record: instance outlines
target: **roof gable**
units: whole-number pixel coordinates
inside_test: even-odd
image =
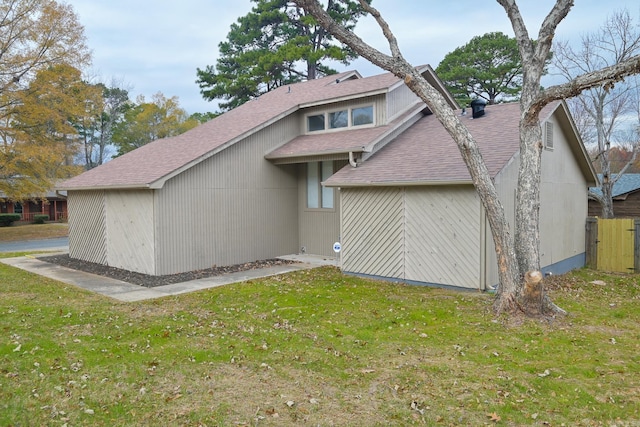
[[[179,136],[157,140],[60,184],[58,188],[71,190],[79,189],[132,188],[161,188],[166,180],[257,131],[294,112],[303,105],[311,105],[334,100],[383,92],[400,80],[390,73],[369,77],[361,78],[357,72],[348,71],[323,78],[281,87],[273,90]]]

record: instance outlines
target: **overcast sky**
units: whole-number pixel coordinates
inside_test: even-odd
[[[149,100],[154,93],[161,92],[167,97],[178,96],[181,106],[191,113],[217,110],[216,104],[203,100],[196,82],[196,69],[215,64],[218,56],[218,44],[225,39],[231,25],[238,17],[246,15],[254,5],[250,0],[131,0],[66,0],[72,5],[85,29],[88,47],[93,51],[93,66],[89,74],[107,84],[115,78],[129,88],[132,99],[141,94]],[[499,30],[512,36],[513,32],[505,12],[497,3],[490,0],[457,0],[453,1],[407,0],[373,0],[372,4],[379,10],[395,34],[405,57],[414,65],[429,64],[435,68],[447,53],[467,43],[472,37]],[[612,12],[626,7],[637,20],[640,12],[637,0],[577,0],[575,6],[558,28],[556,39],[577,40],[583,32],[597,29]],[[536,37],[540,24],[554,0],[519,0],[520,8],[532,38]],[[377,25],[369,18],[359,22],[356,32],[366,41],[378,48],[387,51],[387,45]],[[382,72],[362,58],[347,67],[337,64],[337,70],[356,69],[366,77]]]

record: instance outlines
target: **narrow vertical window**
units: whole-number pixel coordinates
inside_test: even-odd
[[[332,161],[326,161],[322,162],[313,162],[307,164],[307,208],[314,209],[322,208],[323,209],[334,209],[334,192],[333,188],[322,186],[322,182],[328,179],[334,172]]]
[[[322,186],[322,208],[330,209],[334,209],[334,192],[333,188],[329,187]],[[333,161],[322,161],[321,182],[327,180],[333,173]]]
[[[318,162],[307,163],[307,208],[319,208],[319,196],[320,184],[318,166],[319,166]]]

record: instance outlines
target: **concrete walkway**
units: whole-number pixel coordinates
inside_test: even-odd
[[[227,274],[168,285],[149,288],[117,280],[72,269],[42,261],[34,256],[0,259],[0,262],[49,278],[107,296],[125,302],[130,302],[157,298],[180,294],[261,278],[328,265],[337,265],[336,258],[305,255],[290,255],[279,258],[295,261],[296,263]]]

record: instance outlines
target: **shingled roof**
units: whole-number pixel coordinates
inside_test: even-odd
[[[434,115],[427,115],[365,162],[356,167],[346,166],[327,180],[324,184],[333,187],[446,184],[457,183],[471,183],[471,177],[456,144],[443,126]],[[518,102],[486,106],[486,115],[474,120],[470,114],[460,117],[478,144],[490,174],[493,179],[519,151],[519,128],[520,106]],[[542,121],[546,120],[563,103],[555,102],[544,108],[540,115]],[[581,165],[584,171],[589,170],[590,164]]]
[[[363,78],[356,71],[349,71],[323,78],[281,87],[266,93],[262,96],[178,136],[157,140],[62,183],[57,188],[67,190],[125,188],[161,188],[165,181],[233,144],[301,108],[350,97],[356,95],[370,95],[387,92],[393,86],[401,83],[399,79],[390,73]]]

